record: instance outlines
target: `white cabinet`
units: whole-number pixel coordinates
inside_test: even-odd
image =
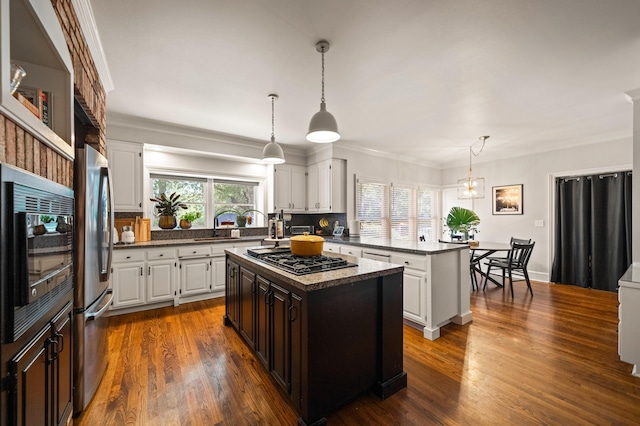
[[[107,145],[108,159],[112,174],[112,178],[114,205],[114,211],[133,212],[143,211],[142,195],[143,196],[143,144],[115,141],[110,140]]]
[[[147,261],[146,265],[147,275],[146,277],[147,281],[146,290],[147,288],[146,302],[150,303],[173,300],[175,295],[175,289],[176,273],[175,275],[176,264],[175,251],[171,249],[155,249],[147,251],[146,255]]]
[[[390,263],[391,254],[385,251],[368,248],[363,248],[362,253],[362,257],[365,258],[385,262]]]
[[[426,299],[423,294],[427,280],[426,261],[426,257],[417,255],[401,254],[393,253],[390,258],[391,263],[403,265],[405,269],[403,273],[403,317],[424,325],[426,313]]]
[[[302,166],[282,164],[274,167],[274,211],[284,210],[290,212],[304,212],[306,208],[306,167]]]
[[[179,297],[185,297],[211,292],[211,258],[200,258],[198,259],[189,259],[180,261],[180,284]]]
[[[327,252],[340,253],[340,247],[339,245],[325,242],[323,245],[323,251]]]
[[[74,105],[73,64],[61,26],[51,2],[32,0],[0,0],[0,68],[2,69],[0,85],[0,111],[62,155],[70,159],[74,159],[73,131]],[[10,63],[17,64],[25,70],[26,74],[19,87],[24,91],[28,88],[32,88],[35,95],[32,99],[38,106],[26,102],[22,103],[10,93]],[[47,105],[50,114],[44,115],[42,105],[37,99],[41,92],[48,93]],[[47,116],[50,124],[45,124]]]
[[[637,326],[640,324],[640,268],[636,266],[631,265],[619,281],[619,288],[618,292],[619,302],[618,352],[622,361],[627,362],[633,365],[632,374],[640,378],[640,327]]]
[[[356,257],[362,257],[363,253],[363,250],[356,247],[344,245],[340,245],[340,253],[343,254]]]
[[[175,250],[171,249],[126,249],[113,251],[112,286],[114,294],[112,309],[134,307],[152,303],[173,300],[175,293],[175,271],[176,265]]]
[[[346,212],[346,160],[330,159],[308,166],[307,171],[308,175],[307,184],[307,210],[310,212],[317,212],[321,213],[330,212]]]
[[[111,281],[114,297],[112,307],[114,309],[143,305],[145,302],[144,287],[145,282],[144,267],[144,262],[145,250],[120,250],[114,252]]]

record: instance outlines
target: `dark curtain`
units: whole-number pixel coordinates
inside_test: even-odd
[[[591,196],[589,180],[585,177],[575,178],[556,178],[556,204],[555,223],[556,227],[555,250],[555,256],[552,268],[551,282],[574,284],[581,287],[590,287],[589,265],[591,212],[590,208],[591,202]]]
[[[631,263],[631,175],[628,171],[609,174],[588,176],[577,178],[560,178],[556,180],[556,223],[555,258],[553,263],[551,281],[555,282],[611,291],[617,291],[617,282]]]

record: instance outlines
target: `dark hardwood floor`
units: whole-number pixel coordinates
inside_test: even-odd
[[[617,352],[617,294],[574,287],[533,282],[534,298],[529,296],[524,283],[515,283],[515,299],[495,286],[471,295],[473,322],[465,326],[447,325],[442,329],[441,338],[433,342],[423,338],[421,331],[404,326],[404,368],[408,375],[408,387],[383,401],[368,392],[328,416],[329,425],[355,424],[414,425],[436,424],[453,425],[520,425],[535,424],[558,425],[640,425],[640,379],[630,375],[632,366],[620,361]],[[185,425],[246,424],[295,425],[298,416],[233,328],[223,326],[224,300],[217,299],[110,318],[110,367],[88,409],[75,421],[75,425]]]

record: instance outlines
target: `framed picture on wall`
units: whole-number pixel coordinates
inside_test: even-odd
[[[523,184],[516,184],[518,185],[494,186],[492,191],[493,197],[493,209],[492,213],[495,215],[523,215]]]

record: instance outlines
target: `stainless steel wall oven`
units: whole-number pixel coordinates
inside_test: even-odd
[[[15,169],[12,173],[4,173],[2,185],[2,256],[3,268],[2,286],[6,297],[4,320],[4,342],[12,342],[33,325],[73,287],[73,229],[74,207],[73,191],[55,184],[50,186],[45,179],[35,179],[31,176]]]
[[[69,423],[72,415],[73,351],[74,344],[72,336],[75,243],[75,222],[74,190],[10,165],[0,163],[0,419],[1,425],[63,425]]]

